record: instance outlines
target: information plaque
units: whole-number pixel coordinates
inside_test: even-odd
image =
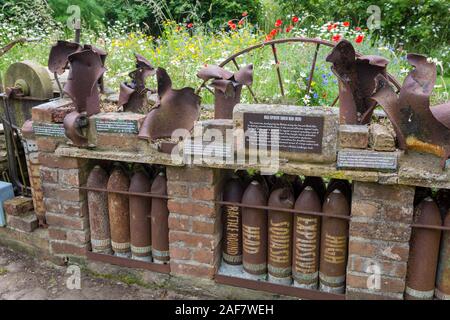
[[[337,167],[340,169],[363,169],[370,170],[389,171],[393,171],[397,170],[398,164],[398,152],[381,152],[366,150],[342,150],[338,152],[337,163]]]
[[[137,121],[131,120],[123,120],[119,119],[115,120],[109,119],[95,119],[96,132],[101,133],[108,133],[131,134],[138,134],[138,125]]]
[[[33,123],[33,128],[35,135],[39,136],[58,137],[65,137],[65,132],[63,124],[58,124],[38,123]]]
[[[278,130],[279,138],[278,145],[279,151],[286,152],[311,153],[322,154],[322,144],[324,121],[323,116],[306,116],[300,115],[278,114],[250,113],[244,113],[243,117],[244,127],[246,133],[246,148],[254,148],[263,146],[265,142],[260,139],[267,135],[267,143],[272,146],[276,146],[276,141],[271,140],[271,130]]]

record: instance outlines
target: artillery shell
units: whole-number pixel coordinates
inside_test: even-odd
[[[327,197],[333,190],[338,189],[343,193],[349,203],[351,203],[351,201],[352,189],[350,184],[347,180],[335,179],[331,179],[328,185],[325,197]]]
[[[145,261],[151,261],[151,212],[152,199],[149,197],[143,197],[130,195],[129,199],[130,217],[131,249],[133,259]],[[142,168],[139,168],[131,178],[129,191],[132,192],[149,193],[151,190],[151,180]]]
[[[243,263],[244,271],[253,278],[262,279],[266,278],[267,270],[267,213],[265,209],[242,208],[243,240]],[[254,180],[250,184],[245,191],[242,199],[242,203],[247,205],[262,206],[267,206],[267,197],[265,191],[262,186],[258,181]]]
[[[322,202],[323,202],[325,197],[326,191],[326,187],[324,182],[322,178],[318,177],[309,176],[307,177],[306,177],[303,183],[303,187],[310,186],[315,190],[321,201]]]
[[[417,228],[413,228],[411,236],[407,275],[406,280],[405,299],[432,299],[434,295],[435,284],[441,234],[440,230]],[[439,210],[435,202],[431,197],[426,197],[416,208],[414,222],[419,224],[441,226],[442,222]]]
[[[90,230],[90,234],[92,250],[94,252],[99,253],[112,254],[111,244],[110,225],[108,213],[108,196],[105,192],[87,191]],[[97,165],[91,171],[87,180],[87,186],[93,188],[99,188],[106,189],[108,182],[108,174],[103,168]]]
[[[435,294],[436,298],[443,300],[450,300],[450,231],[444,231],[442,237],[441,244],[439,261],[438,265],[436,285]],[[444,220],[444,226],[450,227],[450,212],[448,209],[446,216]]]
[[[110,192],[108,194],[108,202],[111,236],[112,248],[116,256],[126,257],[130,257],[130,225],[129,204],[129,200],[127,195]],[[109,190],[118,191],[128,191],[130,183],[127,175],[120,166],[115,166],[108,181],[107,186]]]
[[[227,205],[222,207],[223,227],[223,259],[225,263],[232,265],[238,265],[242,264],[242,212],[241,207],[231,205]],[[242,184],[237,176],[233,176],[224,186],[223,201],[240,203],[241,202],[244,189]]]
[[[322,217],[320,262],[319,271],[319,289],[322,291],[336,293],[344,293],[345,289],[346,264],[347,260],[348,224],[346,220],[336,218]],[[339,189],[335,189],[329,194],[324,203],[323,208],[323,212],[337,215],[348,216],[350,212],[349,205],[344,195]]]
[[[167,205],[167,199],[157,198],[152,198],[151,221],[152,251],[153,258],[155,263],[166,263],[170,260],[169,251],[169,234],[168,221],[169,213]],[[151,194],[166,196],[167,194],[167,181],[164,173],[160,172],[153,182],[151,189]]]
[[[292,213],[274,210],[269,210],[269,214],[268,257],[268,265],[269,281],[284,284],[291,284],[292,280],[292,237],[293,217]],[[273,208],[279,208],[292,209],[294,204],[294,196],[292,192],[289,188],[280,188],[273,191],[269,198],[269,206]]]
[[[320,230],[321,217],[306,214],[294,213],[294,220],[293,253],[293,262],[292,266],[293,270],[294,285],[298,287],[310,289],[317,289],[319,270],[319,266]],[[307,186],[302,192],[295,202],[295,209],[305,211],[318,212],[322,212],[322,206],[319,197],[316,192],[311,186]]]

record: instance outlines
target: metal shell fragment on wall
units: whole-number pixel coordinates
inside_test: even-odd
[[[130,195],[129,199],[130,221],[131,247],[132,258],[138,260],[147,261],[151,261],[151,252],[152,248],[151,243],[151,210],[152,200],[150,197],[146,197],[134,195]],[[151,190],[151,181],[143,167],[137,168],[130,181],[130,186],[129,191],[135,193],[149,193]]]
[[[268,267],[269,281],[288,285],[292,283],[292,241],[293,219],[293,213],[280,211],[275,208],[292,209],[295,201],[294,196],[289,188],[280,188],[273,191],[270,195],[268,205],[274,209],[269,210],[268,215]]]
[[[413,228],[410,243],[410,250],[408,262],[408,267],[406,280],[405,299],[432,299],[434,295],[435,284],[441,234],[440,230],[417,228]],[[418,224],[428,225],[441,226],[442,222],[439,209],[434,201],[430,196],[421,202],[416,208],[414,222]]]
[[[346,269],[348,237],[348,222],[343,219],[323,216],[322,220],[319,274],[319,289],[322,291],[342,294],[345,290]],[[346,216],[350,215],[350,210],[349,205],[344,195],[339,189],[336,189],[328,195],[323,205],[323,213]]]
[[[68,56],[74,53],[82,50],[82,46],[76,42],[72,42],[60,40],[54,45],[53,45],[50,51],[48,62],[48,68],[52,73],[56,73],[60,75],[64,73],[68,66],[69,62]]]
[[[108,192],[108,206],[110,225],[112,248],[116,256],[126,257],[130,257],[130,225],[129,202],[128,195],[111,192]],[[128,176],[120,166],[121,165],[116,165],[111,174],[107,184],[108,190],[115,191],[123,191],[128,192],[130,183]]]
[[[242,211],[241,207],[230,205],[224,205],[222,208],[223,234],[223,259],[225,263],[232,265],[238,265],[242,264]],[[223,201],[240,203],[241,202],[244,190],[243,186],[240,180],[237,176],[233,176],[224,186]]]
[[[108,197],[107,193],[94,191],[87,191],[89,217],[91,245],[93,252],[111,254],[111,243],[110,224],[108,210]],[[109,177],[107,173],[104,169],[97,165],[91,171],[87,180],[87,187],[92,188],[97,188],[106,189],[108,184]]]
[[[265,278],[267,273],[267,251],[268,231],[267,224],[268,222],[267,211],[263,209],[247,208],[243,207],[242,212],[243,244],[243,266],[246,273],[257,278]],[[254,180],[250,184],[245,191],[241,202],[246,205],[259,206],[267,206],[267,196],[262,186],[258,181]]]
[[[441,300],[450,300],[450,231],[443,231],[443,235],[442,235],[440,251],[436,282],[435,297]],[[450,210],[447,210],[443,225],[446,227],[450,227]]]
[[[294,285],[302,288],[313,289],[317,289],[319,273],[320,243],[320,227],[321,217],[306,214],[296,213],[294,215],[292,272],[294,280]],[[307,186],[301,193],[295,203],[295,209],[303,211],[318,212],[322,212],[322,206],[319,197],[316,192],[311,186]]]
[[[167,205],[167,199],[157,198],[152,198],[151,220],[152,252],[154,263],[166,263],[170,260],[169,251],[169,232],[168,221],[169,213]],[[151,189],[151,193],[156,195],[165,196],[167,195],[167,181],[164,173],[160,172],[153,182]]]

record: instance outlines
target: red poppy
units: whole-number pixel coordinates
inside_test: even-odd
[[[355,30],[357,31],[361,31],[361,27],[356,27]]]
[[[242,14],[243,17],[246,17],[248,14],[247,10],[246,12],[245,10]]]
[[[232,23],[233,25],[233,20],[229,20],[227,23],[230,27]]]
[[[289,33],[293,28],[293,26],[291,25],[286,28],[286,33]]]
[[[350,22],[346,21],[344,23],[343,21],[343,26],[348,27],[350,26]]]
[[[330,31],[335,28],[335,25],[334,24],[330,24],[327,26],[327,30]]]
[[[364,35],[358,35],[355,40],[355,42],[359,44],[363,42],[364,38]]]
[[[334,42],[339,42],[341,40],[342,36],[339,34],[335,34],[337,35],[333,35],[332,40]]]
[[[292,19],[293,24],[294,23],[297,23],[299,20],[300,19],[296,16],[295,15]]]
[[[281,19],[277,19],[279,20],[276,20],[275,27],[280,27],[283,23]]]
[[[242,20],[239,20],[238,24],[241,25],[245,24],[244,23],[244,19],[240,19]]]
[[[272,37],[269,33],[269,35],[266,35],[265,40],[265,41],[269,41],[273,39],[273,35]]]
[[[186,27],[188,28],[192,28],[193,27],[193,23],[188,23]]]
[[[236,24],[233,23],[229,25],[232,30],[235,30],[236,28]]]
[[[270,33],[270,34],[273,38],[278,32],[278,30],[277,29],[273,29]]]

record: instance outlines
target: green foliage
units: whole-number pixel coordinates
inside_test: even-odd
[[[71,14],[67,12],[70,5],[75,5],[80,7],[80,11],[81,17],[83,24],[89,28],[94,29],[99,25],[103,24],[105,14],[105,10],[103,5],[109,2],[105,1],[91,0],[48,0],[48,4],[52,9],[54,18],[58,21],[64,24],[66,23]]]

